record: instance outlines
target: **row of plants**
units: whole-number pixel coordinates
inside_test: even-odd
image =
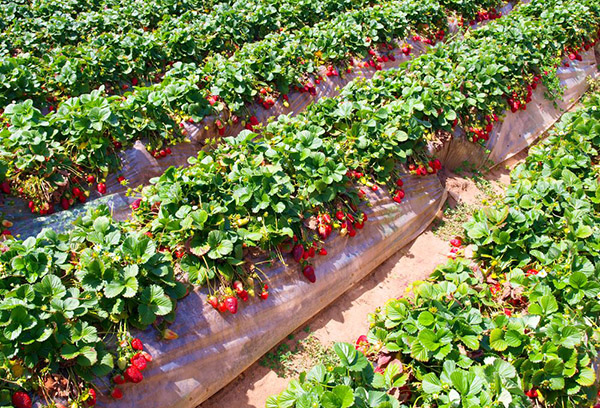
[[[294,2],[283,0],[269,3],[259,0],[249,2],[233,1],[216,2],[212,4],[204,2],[189,2],[173,7],[167,0],[144,2],[144,7],[134,3],[115,2],[102,8],[74,14],[59,9],[49,21],[47,15],[41,15],[30,18],[12,20],[11,26],[4,29],[0,37],[0,53],[10,55],[29,53],[41,56],[50,51],[56,54],[75,55],[82,52],[74,50],[72,46],[87,48],[110,42],[117,44],[126,39],[134,43],[157,43],[157,50],[163,49],[164,59],[177,61],[179,57],[202,59],[209,51],[232,51],[246,42],[262,38],[267,34],[282,29],[295,29],[314,24],[338,13],[371,5],[369,1],[363,0],[327,1],[316,3],[310,0]],[[169,30],[173,30],[174,39],[168,38]],[[179,47],[175,48],[175,39],[181,40]],[[145,37],[140,41],[132,37]],[[158,55],[152,55],[155,63]]]
[[[3,370],[2,402],[36,393],[50,403],[57,390],[48,387],[48,377],[68,387],[59,391],[73,402],[90,405],[96,392],[89,392],[93,376],[109,378],[113,397],[120,398],[123,379],[134,384],[144,379],[140,371],[149,358],[138,354],[128,333],[129,327],[156,326],[167,340],[176,336],[166,327],[175,316],[176,301],[187,293],[184,275],[194,285],[206,285],[209,292],[208,302],[218,310],[236,313],[240,304],[255,296],[268,299],[269,286],[261,270],[277,259],[298,261],[305,278],[312,282],[319,277],[311,262],[314,256],[326,256],[326,240],[334,230],[354,238],[369,219],[358,204],[366,199],[366,189],[388,188],[397,202],[403,202],[406,173],[399,165],[416,166],[413,173],[433,174],[442,164],[426,158],[422,151],[435,123],[426,119],[440,113],[418,97],[435,93],[423,85],[450,69],[438,72],[438,65],[426,61],[438,61],[444,53],[440,51],[417,58],[408,74],[402,66],[395,76],[388,72],[374,82],[359,81],[338,97],[326,98],[295,119],[285,115],[265,128],[261,137],[247,130],[191,160],[189,168],[170,169],[132,204],[132,219],[126,222],[114,222],[107,207],[91,210],[64,234],[48,230],[24,241],[4,238],[0,260],[0,312],[4,325],[0,335]],[[495,49],[506,40],[518,61],[531,57],[555,59],[565,42],[586,39],[589,21],[597,21],[600,12],[584,8],[587,18],[565,18],[564,7],[573,7],[572,2],[555,4],[556,12],[544,12],[543,21],[532,12],[544,2],[538,0],[512,16],[489,25],[489,42],[495,36]],[[503,68],[502,90],[521,79],[522,73]],[[536,46],[538,35],[558,17],[564,30],[546,29],[547,41]],[[451,130],[455,114],[448,112],[446,122],[435,131]],[[483,35],[463,42],[478,47],[485,43]],[[518,42],[511,35],[516,27],[522,28],[524,39]],[[527,66],[536,72],[547,64],[540,60]],[[484,71],[494,61],[487,59],[479,64]],[[479,80],[488,81],[480,71]],[[381,92],[385,83],[391,90]],[[407,75],[415,82],[404,82]],[[456,64],[464,62],[456,56]]]
[[[458,238],[451,241],[454,259],[436,269],[427,281],[413,283],[411,297],[391,299],[369,316],[370,330],[353,345],[340,342],[333,347],[341,362],[336,366],[319,365],[290,383],[282,393],[267,400],[266,407],[376,407],[380,408],[420,406],[425,407],[589,407],[598,400],[595,368],[600,342],[598,297],[600,293],[600,163],[600,93],[596,92],[584,102],[584,107],[572,114],[566,114],[547,140],[531,149],[525,162],[513,170],[505,198],[477,212],[465,226],[465,239],[474,246],[473,260],[463,258],[463,243]]]
[[[84,30],[87,40],[76,44],[48,48],[32,44],[39,52],[25,52],[15,43],[0,61],[0,71],[3,75],[2,86],[6,91],[0,100],[0,107],[12,101],[34,98],[37,106],[47,105],[52,106],[70,96],[77,96],[89,92],[102,84],[111,92],[120,93],[124,86],[135,85],[138,81],[146,83],[159,82],[166,71],[174,62],[197,63],[202,70],[202,65],[210,64],[212,56],[219,53],[226,59],[249,42],[264,39],[263,47],[279,46],[290,41],[287,29],[301,29],[317,23],[317,32],[328,37],[337,33],[328,33],[335,28],[329,18],[348,25],[347,21],[367,11],[371,3],[364,0],[322,3],[320,13],[314,13],[314,2],[299,3],[305,7],[295,7],[288,4],[275,4],[257,0],[256,9],[250,13],[252,5],[244,2],[217,7],[210,13],[204,13],[194,10],[177,17],[163,19],[155,30],[131,30],[118,33],[107,32],[91,37]],[[496,4],[499,0],[470,0],[465,3],[453,1],[449,5],[469,13],[483,5]],[[437,7],[430,17],[422,16],[415,24],[428,22],[431,17],[439,17],[440,24],[445,18],[438,2],[430,2]],[[321,44],[310,41],[308,45],[322,47],[313,49],[309,59],[314,59],[313,53],[319,50],[327,57],[328,50],[321,46],[338,44]],[[381,21],[383,16],[378,16],[379,23],[389,27],[399,23],[406,25],[405,21]],[[358,19],[354,25],[366,24],[373,30],[373,21]],[[307,58],[303,53],[295,53],[296,57]],[[399,6],[385,2],[386,8]],[[358,27],[358,33],[363,32],[365,28]],[[354,13],[344,14],[355,7]],[[209,70],[204,76],[212,75]]]
[[[446,26],[445,9],[436,1],[422,3],[392,0],[383,5],[338,15],[333,21],[305,28],[294,34],[280,33],[243,47],[229,59],[218,54],[201,68],[194,64],[176,63],[159,84],[137,87],[121,96],[107,94],[103,87],[88,94],[68,99],[59,105],[56,110],[46,115],[31,100],[9,105],[1,118],[6,125],[0,132],[2,143],[0,150],[0,181],[8,181],[11,192],[27,200],[33,212],[51,213],[58,202],[71,204],[79,198],[71,193],[73,189],[85,190],[89,189],[88,176],[102,184],[108,172],[119,168],[118,151],[141,139],[148,140],[148,149],[157,157],[166,156],[168,145],[186,136],[183,120],[195,123],[216,112],[222,113],[216,125],[224,135],[225,128],[247,116],[245,105],[255,99],[269,108],[279,96],[285,100],[292,84],[314,90],[310,77],[317,83],[318,67],[332,61],[354,61],[352,55],[370,52],[374,69],[381,69],[381,61],[387,60],[393,38],[403,38],[413,30],[437,32],[433,25]],[[251,117],[247,126],[251,128],[256,118]],[[331,68],[330,75],[339,75],[338,70]],[[469,0],[476,3],[489,0]],[[77,83],[86,83],[78,78]]]
[[[66,26],[84,38],[76,43],[59,46],[53,43],[41,44],[36,39],[48,39],[34,27],[30,28],[35,35],[19,32],[13,29],[7,32],[14,37],[10,43],[3,45],[6,50],[0,62],[0,71],[3,75],[2,85],[7,91],[0,101],[1,107],[14,100],[34,98],[38,106],[52,106],[70,96],[76,96],[87,93],[103,84],[110,90],[118,93],[124,84],[159,82],[165,71],[176,61],[200,63],[212,54],[222,52],[228,55],[247,43],[264,38],[266,34],[286,29],[294,30],[355,8],[369,7],[370,3],[365,0],[355,0],[343,2],[319,2],[320,13],[315,13],[315,1],[296,2],[292,4],[287,0],[276,3],[257,0],[253,3],[243,2],[217,5],[208,13],[194,9],[175,17],[164,17],[154,29],[145,26],[117,32],[90,33],[89,27]],[[108,9],[94,12],[101,16],[103,24],[113,16],[115,26],[123,28],[121,10]],[[64,22],[53,18],[54,23],[64,27]],[[58,32],[57,37],[68,38],[64,33]],[[156,2],[153,8],[159,8],[162,2]],[[47,25],[47,17],[39,18]],[[31,42],[23,45],[19,39]]]

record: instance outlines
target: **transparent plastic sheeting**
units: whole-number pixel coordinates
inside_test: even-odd
[[[15,225],[10,230],[15,234],[20,234],[22,238],[37,235],[42,228],[49,227],[62,232],[70,223],[83,213],[86,208],[92,208],[102,203],[112,204],[116,210],[115,217],[123,220],[128,214],[121,211],[128,199],[124,196],[127,188],[148,184],[149,180],[160,175],[170,166],[186,166],[188,158],[196,155],[203,148],[205,139],[217,137],[218,130],[215,124],[216,117],[211,117],[198,124],[185,123],[185,128],[188,132],[188,137],[185,142],[171,146],[172,154],[160,159],[152,157],[142,142],[138,140],[133,147],[120,153],[122,170],[109,175],[106,181],[108,196],[102,196],[92,190],[88,202],[84,205],[78,204],[68,211],[59,211],[61,206],[55,205],[57,212],[47,216],[32,214],[23,200],[14,199],[15,205],[4,205],[2,210]],[[315,84],[316,95],[312,96],[308,93],[293,92],[289,93],[289,106],[285,107],[281,99],[268,111],[257,105],[250,109],[262,124],[270,119],[283,114],[295,115],[301,112],[310,104],[323,97],[331,97],[337,95],[340,89],[356,78],[370,78],[377,72],[371,67],[365,68],[357,59],[352,70],[349,74],[340,66],[340,77],[326,77],[326,67],[321,67],[321,75],[323,79],[319,85]],[[425,51],[430,47],[422,42],[407,41],[413,48],[410,56],[405,56],[399,48],[392,51],[397,60],[381,63],[385,71],[394,68]],[[245,128],[241,124],[227,126],[225,136],[236,135]],[[449,34],[455,34],[459,31],[455,20],[449,20]],[[504,16],[513,9],[513,3],[508,3],[499,10]],[[128,180],[128,186],[122,186],[117,180],[122,175]],[[220,120],[227,121],[227,115],[223,113]]]
[[[508,111],[502,121],[495,126],[486,145],[485,149],[480,146],[468,141],[462,129],[457,129],[453,138],[442,146],[440,150],[434,153],[447,168],[457,168],[466,161],[479,167],[489,167],[503,162],[531,145],[559,119],[563,113],[572,107],[588,89],[588,78],[598,77],[597,57],[600,57],[600,46],[581,53],[582,61],[570,61],[570,67],[561,66],[558,70],[558,75],[564,90],[563,98],[555,104],[544,97],[545,87],[539,86],[533,91],[532,102],[528,104],[526,111],[520,110],[515,113]]]
[[[353,285],[369,274],[376,267],[424,231],[433,219],[446,199],[446,193],[437,176],[417,176],[407,175],[403,177],[406,195],[401,204],[397,204],[381,189],[376,193],[369,190],[368,196],[373,206],[367,210],[368,221],[354,238],[334,236],[326,242],[328,256],[318,256],[313,260],[317,279],[312,285],[303,277],[299,265],[286,255],[287,266],[280,265],[266,271],[270,295],[266,301],[251,297],[247,303],[240,300],[238,314],[220,313],[206,303],[206,290],[196,290],[179,303],[175,322],[169,327],[179,335],[177,340],[159,341],[153,328],[136,334],[143,342],[147,351],[153,356],[153,361],[143,373],[145,378],[141,383],[123,386],[124,395],[123,400],[99,399],[98,407],[123,408],[194,408],[231,381],[286,336],[324,308]]]

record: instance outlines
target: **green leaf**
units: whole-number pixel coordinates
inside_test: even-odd
[[[595,383],[596,379],[595,373],[594,370],[589,367],[585,367],[581,368],[577,377],[576,378],[576,382],[580,385],[585,387],[589,387],[593,385]]]
[[[508,344],[504,339],[504,332],[501,328],[496,328],[491,331],[490,336],[490,345],[494,350],[499,351],[504,351],[508,348]]]

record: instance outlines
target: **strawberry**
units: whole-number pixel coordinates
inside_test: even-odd
[[[219,302],[218,307],[217,305],[217,310],[222,313],[226,311],[227,311],[227,307],[224,302]]]
[[[315,249],[313,245],[306,253],[308,254],[308,258],[311,258],[315,256]]]
[[[117,180],[118,180],[119,183],[122,183],[125,179],[125,177],[123,176],[119,176]]]
[[[322,217],[323,222],[327,224],[331,224],[331,218],[329,214],[323,214]]]
[[[96,405],[97,401],[96,402],[97,397],[96,392],[95,390],[90,388],[88,392],[89,393],[89,397],[87,401],[86,400],[87,404],[88,407],[92,407]]]
[[[159,156],[162,157],[166,157],[167,155],[166,150],[162,149],[159,152]]]
[[[510,309],[504,308],[504,314],[509,317],[511,317],[512,313],[512,311]]]
[[[122,390],[117,387],[115,387],[111,392],[111,394],[112,398],[117,399],[121,399],[123,396]]]
[[[125,374],[124,375],[128,382],[137,383],[141,382],[143,380],[143,376],[140,370],[135,366],[131,365],[125,370]]]
[[[31,399],[28,394],[22,391],[16,391],[12,396],[12,403],[15,407],[16,408],[30,408],[32,407],[32,403]]]
[[[105,194],[106,192],[106,184],[104,183],[98,183],[97,187],[97,191],[101,194]]]
[[[133,356],[132,356],[130,361],[132,365],[136,367],[138,370],[142,371],[146,368],[147,364],[147,361],[141,353],[138,353]]]
[[[455,239],[450,240],[450,244],[455,247],[460,247],[462,245],[462,241],[458,238],[453,238]]]
[[[534,269],[529,269],[526,273],[527,276],[537,275],[539,273],[538,270]]]
[[[95,183],[95,179],[96,180],[94,176],[92,175],[88,175],[86,179],[89,184],[91,184]]]
[[[120,374],[116,374],[112,379],[115,384],[124,384],[126,381],[124,376]]]
[[[79,202],[84,203],[87,201],[87,197],[83,194],[78,197]]]
[[[72,192],[75,197],[79,197],[82,193],[80,189],[78,187],[74,187],[72,190]]]
[[[434,159],[432,163],[434,169],[436,170],[440,170],[442,169],[442,165],[439,159]]]
[[[260,298],[264,300],[268,300],[267,299],[269,295],[268,291],[264,290],[260,293]]]
[[[314,268],[310,265],[306,265],[303,269],[302,274],[307,278],[309,282],[313,283],[316,282],[316,278]]]
[[[256,116],[251,116],[250,119],[250,124],[253,126],[255,126],[259,124],[259,122]]]
[[[238,293],[238,296],[245,302],[247,302],[249,298],[249,295],[247,291],[246,290],[242,290],[242,291]]]
[[[136,199],[131,205],[131,207],[133,210],[137,210],[138,209],[140,205],[142,200],[141,199]]]
[[[5,181],[0,184],[1,191],[5,193],[5,194],[9,194],[10,192],[10,183],[7,181]]]
[[[356,229],[362,229],[364,227],[364,223],[360,222],[357,222],[355,225]]]
[[[338,210],[335,215],[337,219],[341,221],[344,220],[345,216],[344,213],[340,210]]]
[[[216,296],[212,295],[207,298],[208,303],[214,308],[217,309],[219,305],[219,302]]]
[[[293,258],[296,262],[300,262],[300,261],[303,257],[305,251],[303,246],[299,244],[296,244],[292,250]]]
[[[137,86],[138,82],[138,80],[135,76],[134,78],[132,78],[131,82],[133,86]]]
[[[230,313],[235,314],[237,313],[238,305],[238,301],[236,300],[238,299],[233,296],[229,296],[225,298],[224,302],[227,309]]]
[[[143,345],[142,341],[138,338],[134,338],[131,342],[131,345],[134,350],[139,350],[139,351],[143,350]]]
[[[239,280],[236,280],[233,284],[233,286],[235,290],[238,294],[244,290],[243,285]]]
[[[139,354],[141,354],[147,362],[152,362],[153,358],[152,357],[148,352],[143,351]]]
[[[326,249],[324,248],[322,248],[321,250],[320,248],[319,255],[324,256],[326,256],[328,254]]]
[[[373,192],[374,190],[374,192],[378,191],[378,187],[375,183],[371,188]]]
[[[61,197],[61,203],[60,203],[63,210],[68,210],[70,206],[69,201],[67,198],[63,197],[62,199]]]
[[[403,181],[400,179],[399,178],[396,182],[396,184],[398,187],[402,187],[403,185]]]

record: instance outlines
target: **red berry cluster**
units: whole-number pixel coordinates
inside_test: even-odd
[[[123,340],[120,344],[120,348],[119,352],[120,356],[117,363],[119,372],[112,377],[112,381],[115,385],[111,391],[111,396],[115,399],[121,399],[123,396],[123,391],[117,386],[127,383],[140,383],[143,379],[142,371],[146,369],[148,363],[152,361],[152,356],[144,350],[142,341],[138,338],[134,338],[129,341]]]

